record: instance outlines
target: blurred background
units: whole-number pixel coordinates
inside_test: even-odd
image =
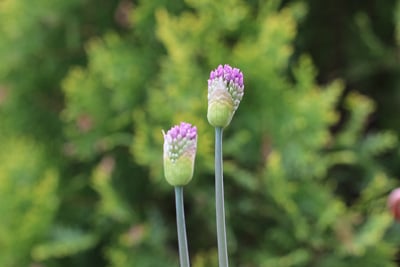
[[[213,156],[214,134],[206,119],[207,101],[207,80],[212,69],[226,63],[241,69],[245,78],[245,96],[232,122],[224,132],[225,195],[229,250],[231,266],[252,267],[337,267],[346,266],[399,267],[400,229],[386,207],[387,194],[399,185],[400,163],[398,138],[400,131],[400,1],[316,0],[279,1],[205,0],[105,0],[0,0],[0,267],[135,267],[178,267],[178,257],[173,188],[164,180],[162,165],[162,131],[183,120],[198,126],[199,140],[194,179],[185,189],[185,205],[190,254],[193,267],[217,267],[217,258],[214,195]]]

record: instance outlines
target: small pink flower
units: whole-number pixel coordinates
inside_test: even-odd
[[[395,220],[400,221],[400,188],[395,188],[390,194],[388,198],[388,207],[390,210],[395,219]]]
[[[76,124],[81,133],[85,133],[89,132],[93,127],[94,125],[92,117],[88,114],[82,114],[77,117]]]

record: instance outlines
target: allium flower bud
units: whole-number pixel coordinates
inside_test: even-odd
[[[398,189],[394,189],[390,194],[388,198],[388,207],[390,210],[395,219],[395,220],[400,221],[400,188],[396,188]]]
[[[242,72],[238,69],[225,64],[224,66],[220,65],[215,70],[210,72],[210,77],[208,81],[208,108],[207,117],[210,124],[215,127],[224,127],[228,126],[233,116],[239,105],[244,93],[244,89],[243,76]]]
[[[163,156],[164,160],[164,171],[167,182],[173,186],[182,186],[188,184],[192,178],[194,169],[194,164],[197,146],[197,128],[188,123],[182,122],[180,124],[173,127],[166,133],[163,130],[164,140],[164,152]]]

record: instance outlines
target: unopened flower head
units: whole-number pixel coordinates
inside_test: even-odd
[[[219,65],[217,69],[211,71],[209,80],[208,81],[208,111],[207,116],[209,123],[215,127],[226,127],[230,122],[242,99],[244,92],[243,72],[226,64],[223,66]]]
[[[388,198],[388,207],[390,210],[390,211],[395,219],[395,220],[400,221],[400,188],[395,188],[390,194]]]
[[[163,130],[164,140],[164,170],[166,179],[172,186],[181,186],[187,184],[192,179],[194,167],[194,164],[197,146],[197,128],[188,123],[182,122],[180,124],[173,127],[166,133]]]

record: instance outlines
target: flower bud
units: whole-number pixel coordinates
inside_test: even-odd
[[[388,207],[390,210],[395,220],[400,221],[400,188],[396,188],[398,189],[394,189],[390,194],[388,198]]]
[[[166,133],[163,130],[164,140],[164,151],[163,155],[164,161],[164,171],[167,182],[173,186],[182,186],[188,184],[192,178],[194,169],[194,164],[197,146],[197,128],[188,123],[181,122],[181,124],[173,127]]]
[[[208,107],[207,118],[210,124],[215,127],[224,127],[228,126],[233,116],[239,105],[244,93],[244,89],[243,76],[242,72],[238,69],[225,64],[224,66],[220,65],[215,70],[210,72],[210,77],[208,81]]]

